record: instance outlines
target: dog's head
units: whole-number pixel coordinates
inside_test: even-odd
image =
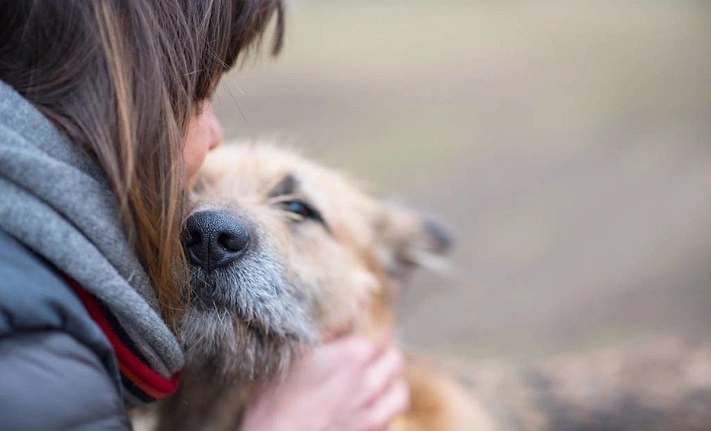
[[[449,247],[450,238],[439,225],[405,208],[382,202],[364,193],[348,178],[288,151],[267,145],[233,145],[220,148],[209,155],[199,176],[192,198],[194,208],[187,222],[185,242],[192,269],[192,302],[182,333],[190,359],[229,371],[240,371],[252,376],[267,375],[284,367],[296,349],[324,334],[354,330],[372,331],[390,324],[390,303],[400,285],[415,267],[436,265],[439,256]]]

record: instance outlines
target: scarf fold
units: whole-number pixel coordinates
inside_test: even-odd
[[[130,248],[118,220],[117,203],[102,169],[85,153],[66,139],[49,120],[5,83],[0,82],[0,228],[49,261],[62,272],[74,280],[104,308],[109,321],[116,325],[137,358],[164,380],[172,381],[184,363],[183,353],[175,337],[159,315],[156,296],[145,271]],[[124,385],[124,403],[131,407],[146,401],[146,397],[135,394]],[[150,398],[164,394],[165,390],[153,391]],[[124,367],[119,356],[119,367],[125,380]]]

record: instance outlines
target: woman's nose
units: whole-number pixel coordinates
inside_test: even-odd
[[[209,124],[209,128],[211,132],[211,140],[209,146],[210,151],[215,148],[221,144],[224,139],[224,131],[220,121],[215,114],[213,107],[212,102],[209,102],[208,106],[204,108],[207,110],[206,115],[208,119]]]

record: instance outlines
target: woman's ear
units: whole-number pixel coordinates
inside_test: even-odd
[[[388,203],[382,203],[382,210],[376,225],[379,258],[390,275],[399,279],[406,277],[414,268],[424,268],[429,270],[442,271],[448,269],[449,265],[445,255],[452,248],[453,240],[450,230],[434,218],[421,215],[417,212],[401,206]]]

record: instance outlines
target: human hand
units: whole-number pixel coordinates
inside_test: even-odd
[[[247,408],[242,431],[385,431],[392,420],[407,409],[409,401],[409,392],[403,377],[403,361],[402,354],[389,337],[376,344],[354,335],[320,345],[299,360],[283,381],[268,384],[254,396]]]

